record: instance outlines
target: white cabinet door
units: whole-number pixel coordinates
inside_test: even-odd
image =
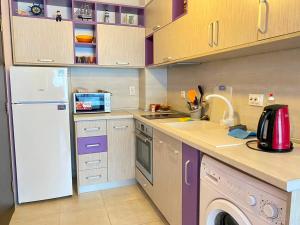
[[[181,225],[182,211],[182,151],[181,142],[163,134],[155,130],[154,135],[153,162],[153,199],[155,203],[165,217],[171,225]]]
[[[130,179],[135,179],[135,146],[134,123],[133,119],[119,119],[117,120],[108,120],[107,123],[108,147],[108,182],[112,182]]]
[[[12,24],[13,38],[13,44],[14,62],[17,64],[48,64],[63,65],[74,64],[73,30],[72,22],[69,21],[57,22],[55,20],[35,18],[27,18],[15,16],[14,15]]]
[[[99,65],[104,66],[127,67],[132,67],[141,68],[145,66],[145,28],[122,26],[114,26],[101,24],[97,26],[98,47],[98,51]]]

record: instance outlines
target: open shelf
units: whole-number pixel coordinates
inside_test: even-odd
[[[173,9],[172,7],[173,13],[172,11],[173,15],[173,21],[179,18],[187,13],[188,5],[188,0],[173,0]]]
[[[121,6],[121,11],[120,9],[121,15],[120,17],[121,21],[121,25],[134,26],[144,26],[144,8],[137,8],[126,6]]]
[[[145,65],[148,66],[153,65],[154,63],[154,42],[153,35],[146,37],[145,42]]]
[[[63,20],[72,20],[72,1],[68,0],[45,0],[45,11],[46,17],[54,19],[56,19],[57,13],[57,11],[59,11],[61,15]]]
[[[120,6],[111,4],[102,4],[98,3],[96,6],[96,20],[98,23],[107,24],[120,24]]]
[[[89,46],[76,46],[75,44],[75,63],[78,64],[96,65],[97,63],[97,59],[96,54],[97,56],[96,50],[96,46],[93,46],[92,48]]]
[[[45,9],[45,4],[44,0],[12,0],[12,9],[13,15],[24,16],[30,16],[39,18],[45,16],[45,12],[44,7]],[[31,11],[30,6],[31,8],[34,4],[42,9],[41,14],[37,15],[34,15]]]

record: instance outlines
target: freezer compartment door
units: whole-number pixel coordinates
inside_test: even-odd
[[[29,202],[49,199],[72,195],[72,181],[71,158],[70,135],[69,108],[67,104],[18,104],[13,106],[13,116],[15,144],[18,193],[18,199],[19,203]]]
[[[10,79],[11,87],[12,103],[45,102],[68,102],[68,73],[67,68],[59,68],[37,67],[12,67],[10,71]]]

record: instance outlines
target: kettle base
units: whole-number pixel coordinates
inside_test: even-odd
[[[263,145],[258,141],[257,140],[257,144],[258,150],[266,152],[275,153],[287,153],[293,151],[294,147],[293,149],[293,144],[291,141],[290,148],[288,149],[274,149],[267,147]]]

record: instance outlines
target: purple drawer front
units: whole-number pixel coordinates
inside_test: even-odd
[[[104,136],[87,137],[77,138],[77,143],[78,153],[79,155],[95,153],[103,152],[107,152],[107,137],[106,135]]]

